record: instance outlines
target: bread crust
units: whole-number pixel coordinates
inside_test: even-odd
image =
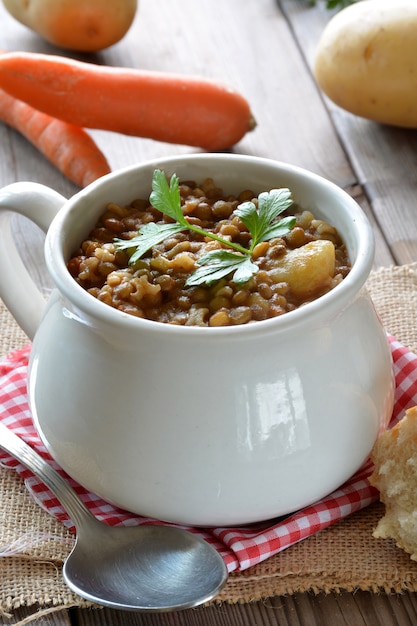
[[[378,439],[374,446],[371,457],[374,464],[374,470],[369,479],[371,484],[379,490],[381,502],[385,504],[385,514],[378,524],[373,534],[377,538],[393,538],[398,546],[408,552],[413,560],[417,560],[417,405],[407,410],[403,418],[391,429],[384,432]]]

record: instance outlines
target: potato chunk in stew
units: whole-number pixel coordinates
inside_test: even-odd
[[[312,241],[299,248],[288,251],[283,258],[278,261],[276,267],[270,272],[276,282],[287,282],[293,294],[300,299],[307,299],[316,294],[325,291],[331,283],[335,273],[335,246],[331,241],[325,240]]]

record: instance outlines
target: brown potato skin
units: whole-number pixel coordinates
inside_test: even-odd
[[[59,47],[84,52],[94,52],[108,47],[120,41],[128,31],[134,19],[137,9],[137,0],[30,0],[3,0],[4,5],[13,17],[51,43]]]
[[[340,107],[358,116],[389,125],[414,128],[417,126],[417,2],[413,0],[365,0],[349,6],[332,17],[323,32],[316,51],[314,72],[318,85],[329,98]]]

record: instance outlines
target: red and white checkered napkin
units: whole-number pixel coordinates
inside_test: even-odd
[[[378,498],[378,492],[369,483],[367,479],[373,468],[369,460],[348,482],[327,497],[283,519],[237,528],[226,528],[188,529],[201,535],[217,548],[224,558],[230,572],[243,570],[258,563],[309,536],[327,527],[370,504]],[[137,516],[114,507],[83,488],[68,477],[50,457],[34,428],[28,404],[26,388],[28,357],[30,351],[29,347],[13,352],[0,364],[0,420],[30,445],[64,476],[96,517],[111,525],[131,525],[161,523],[155,520]],[[391,425],[395,424],[402,416],[405,409],[417,404],[417,356],[390,337],[396,381],[395,403]],[[0,462],[6,466],[14,467],[23,478],[28,489],[38,503],[74,531],[73,524],[56,498],[33,474],[0,449]]]

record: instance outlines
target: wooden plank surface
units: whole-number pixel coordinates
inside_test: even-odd
[[[405,592],[402,596],[370,593],[358,591],[354,594],[344,593],[337,595],[327,595],[297,594],[287,597],[266,599],[262,602],[196,608],[179,613],[149,614],[112,611],[108,609],[88,610],[73,609],[47,614],[34,623],[35,626],[264,626],[414,626],[417,622],[417,599],[415,594]],[[34,614],[33,609],[25,608],[14,612],[15,621],[27,619]]]
[[[417,132],[383,127],[343,112],[325,99],[315,85],[311,70],[318,39],[330,15],[320,0],[313,9],[307,0],[193,0],[140,0],[140,7],[132,29],[119,44],[96,55],[72,55],[92,62],[203,75],[225,81],[242,92],[249,100],[258,123],[257,128],[232,149],[235,153],[252,154],[290,162],[323,175],[349,191],[362,206],[373,224],[377,244],[375,266],[417,261],[417,222],[415,218],[417,177]],[[37,623],[46,626],[208,625],[321,626],[356,625],[410,626],[417,623],[417,602],[415,594],[391,595],[358,592],[354,594],[326,595],[298,594],[251,604],[213,606],[173,614],[155,615],[122,613],[106,610],[68,610],[42,617]],[[15,132],[0,124],[0,185],[19,180],[34,180],[50,186],[68,197],[78,190]],[[192,148],[96,131],[91,132],[106,154],[113,169],[155,157],[197,151]],[[0,48],[62,54],[69,54],[48,44],[11,18],[0,3]],[[28,260],[36,276],[46,283],[40,250],[42,235],[20,219],[16,224],[17,237],[28,242]],[[9,624],[29,618],[36,606],[17,610]]]

